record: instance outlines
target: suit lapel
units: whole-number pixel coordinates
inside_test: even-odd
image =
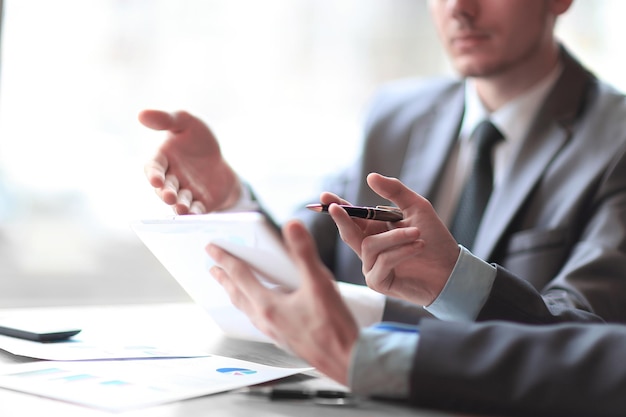
[[[462,82],[452,92],[439,102],[427,113],[423,115],[421,119],[414,122],[410,133],[411,137],[408,145],[400,178],[407,187],[432,200],[434,191],[443,168],[448,158],[451,149],[458,137],[458,133],[464,110],[464,90]]]
[[[543,106],[538,112],[539,116],[533,124],[508,173],[500,187],[494,191],[484,214],[482,223],[478,231],[472,253],[484,259],[489,259],[495,247],[506,232],[507,228],[518,211],[531,196],[532,190],[544,174],[550,163],[571,138],[571,125],[578,117],[585,103],[589,86],[594,79],[575,59],[562,48],[563,72]]]
[[[500,187],[494,190],[483,217],[483,221],[477,233],[472,253],[484,259],[489,259],[498,241],[504,234],[508,226],[531,193],[535,185],[543,175],[547,166],[567,141],[570,136],[563,130],[555,127],[548,132],[540,136],[533,137],[532,143],[528,143],[520,153],[517,158],[514,165]]]

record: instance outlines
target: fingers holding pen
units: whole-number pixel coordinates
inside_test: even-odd
[[[430,204],[426,199],[407,187],[397,178],[383,176],[377,173],[370,173],[367,177],[367,182],[372,190],[382,197],[394,203],[404,212],[407,210],[418,210],[423,205],[427,203]]]
[[[399,264],[419,254],[425,245],[424,239],[420,239],[421,233],[419,229],[415,227],[407,227],[390,230],[385,233],[371,235],[364,238],[361,247],[361,257],[363,264],[363,271],[368,272],[376,266],[380,268],[390,270]]]
[[[360,258],[361,256],[361,245],[365,235],[363,231],[365,220],[358,219],[350,217],[346,211],[336,204],[331,204],[328,209],[328,212],[336,224],[341,238]]]
[[[335,194],[330,192],[323,192],[320,196],[320,203],[328,205],[332,203],[341,204],[351,205],[350,204],[347,200],[343,199]]]

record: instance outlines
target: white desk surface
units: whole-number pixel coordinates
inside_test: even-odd
[[[361,401],[358,405],[346,406],[317,405],[303,401],[273,401],[240,393],[232,392],[211,395],[160,406],[120,413],[111,413],[4,389],[0,389],[0,417],[37,416],[90,417],[95,416],[144,417],[244,416],[265,417],[295,416],[302,417],[324,415],[328,417],[336,416],[355,417],[383,416],[444,417],[451,414],[412,408],[398,404],[376,401]],[[102,332],[114,332],[117,339],[126,332],[136,337],[143,334],[150,337],[161,335],[172,340],[183,341],[205,349],[209,353],[277,366],[303,367],[307,364],[269,344],[230,339],[225,337],[206,314],[193,303],[159,304],[96,306],[49,307],[38,309],[23,309],[30,314],[40,313],[48,317],[52,315],[71,317],[73,322],[80,321],[84,328],[97,329]],[[290,377],[276,383],[303,386],[313,389],[330,389],[338,387],[334,382],[315,372]],[[0,364],[30,362],[34,359],[12,355],[0,349]],[[3,313],[14,312],[20,309],[0,310]]]

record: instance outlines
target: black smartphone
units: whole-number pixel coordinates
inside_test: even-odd
[[[81,329],[70,327],[64,327],[58,324],[37,323],[30,320],[21,320],[16,318],[6,319],[0,318],[0,335],[4,335],[22,339],[40,342],[54,342],[66,340],[81,332]]]

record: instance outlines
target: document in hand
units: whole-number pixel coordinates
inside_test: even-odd
[[[168,218],[135,221],[131,225],[136,234],[190,296],[197,303],[207,311],[219,327],[229,336],[251,340],[268,342],[272,341],[254,327],[247,317],[232,305],[227,294],[208,272],[214,262],[204,250],[209,242],[220,246],[253,266],[259,279],[267,285],[280,285],[294,289],[298,284],[298,273],[283,245],[279,232],[260,212],[241,212],[237,213],[215,213],[199,215],[172,216]]]

